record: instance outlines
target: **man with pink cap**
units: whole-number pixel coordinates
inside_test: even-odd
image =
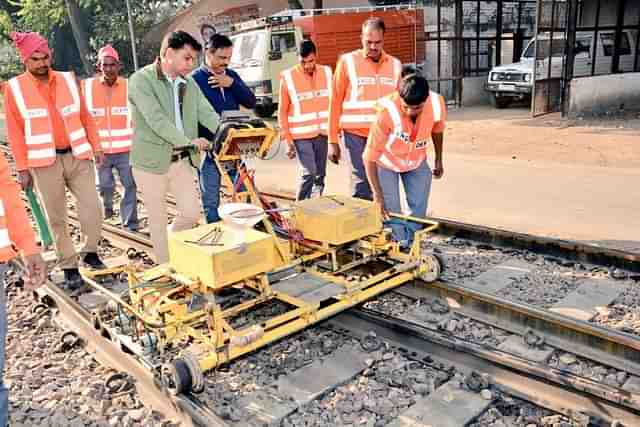
[[[89,113],[74,74],[70,72],[61,72],[50,70],[51,56],[46,39],[36,33],[11,33],[26,69],[24,73],[9,80],[4,91],[8,142],[12,150],[23,190],[31,188],[34,182],[42,202],[52,232],[60,266],[63,270],[67,288],[73,291],[82,285],[76,251],[68,229],[66,193],[67,188],[75,198],[82,232],[86,237],[82,258],[85,265],[95,268],[105,268],[97,253],[98,245],[101,235],[102,217],[96,187],[93,160],[99,167],[104,159],[94,120]]]
[[[129,153],[131,148],[133,132],[131,113],[128,107],[128,80],[119,76],[121,67],[118,52],[109,44],[99,50],[97,63],[99,74],[95,77],[84,80],[82,87],[88,108],[97,125],[101,146],[105,154],[105,160],[98,169],[98,179],[99,189],[103,204],[105,219],[114,216],[113,205],[113,199],[115,188],[115,182],[113,170],[116,169],[125,192],[120,204],[120,213],[122,224],[132,231],[138,230],[137,199],[137,189],[129,162]]]

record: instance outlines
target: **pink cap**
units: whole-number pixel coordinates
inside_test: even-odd
[[[36,51],[44,54],[50,54],[47,40],[39,34],[35,32],[29,32],[25,33],[19,32],[12,32],[10,35],[15,44],[16,47],[20,54],[23,63],[32,56]]]
[[[117,51],[109,44],[107,44],[107,45],[101,48],[98,53],[98,62],[101,63],[104,58],[107,57],[111,57],[115,59],[115,60],[119,62],[119,56]]]

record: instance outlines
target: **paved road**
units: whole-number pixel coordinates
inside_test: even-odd
[[[429,209],[431,215],[540,235],[590,241],[640,251],[640,171],[630,169],[570,166],[547,162],[543,165],[517,160],[489,159],[485,157],[480,160],[472,155],[451,154],[445,157],[445,177],[433,185]],[[258,162],[256,176],[261,189],[294,193],[297,183],[297,162],[286,159],[283,147],[273,160]],[[328,172],[328,193],[348,194],[350,177],[345,163],[338,167],[330,164]]]

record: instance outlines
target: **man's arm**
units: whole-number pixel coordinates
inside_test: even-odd
[[[161,108],[159,101],[153,92],[153,89],[149,81],[139,74],[134,74],[129,81],[129,100],[141,114],[151,129],[158,138],[163,140],[168,144],[175,146],[181,146],[190,145],[191,141],[181,132],[176,128],[175,123]]]
[[[27,147],[25,142],[24,127],[24,122],[17,108],[13,94],[8,83],[4,84],[4,98],[6,121],[7,137],[16,165],[17,171],[28,171],[27,154]]]
[[[444,98],[440,96],[439,99],[441,106],[441,120],[434,124],[431,135],[434,147],[435,157],[435,167],[433,171],[434,178],[440,178],[444,175],[443,158],[443,149],[444,131],[446,127],[446,122],[445,122],[447,114],[446,105],[444,102]]]
[[[346,71],[346,67],[343,61],[339,60],[337,64],[332,83],[332,89],[330,95],[330,101],[329,114],[328,129],[329,143],[334,144],[339,144],[340,121],[340,117],[342,114],[342,105],[345,97],[348,84],[348,76]]]
[[[230,88],[235,97],[239,104],[246,108],[251,109],[255,107],[256,103],[256,98],[254,94],[237,73],[232,72],[232,77],[234,81]]]
[[[92,147],[94,153],[98,152],[102,152],[102,148],[95,120],[91,114],[89,113],[83,91],[80,87],[82,85],[78,85],[79,87],[80,99],[80,118],[86,133],[88,141]]]
[[[386,124],[384,115],[388,113],[384,111],[380,111],[371,129],[363,154],[363,161],[368,180],[373,192],[374,201],[380,205],[383,218],[387,218],[388,214],[384,206],[385,204],[382,188],[379,179],[377,161],[381,155],[391,130]]]
[[[291,103],[289,95],[287,86],[283,77],[280,78],[279,93],[278,118],[278,123],[280,130],[280,139],[284,141],[288,144],[293,144],[293,139],[289,130],[289,126],[288,117]]]
[[[5,212],[10,239],[25,256],[29,256],[40,252],[35,240],[35,234],[33,230],[30,226],[30,222],[23,202],[20,196],[20,188],[10,175],[9,166],[3,155],[0,159],[0,198],[2,200]]]

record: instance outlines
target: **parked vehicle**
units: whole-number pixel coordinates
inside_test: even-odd
[[[362,23],[370,16],[375,15],[383,18],[387,27],[385,38],[385,49],[391,54],[397,57],[405,64],[418,64],[424,60],[424,43],[420,43],[416,34],[424,33],[423,15],[421,10],[383,7],[371,8],[355,9],[324,9],[321,14],[314,14],[314,11],[297,10],[239,24],[234,27],[231,36],[234,46],[230,65],[254,91],[257,98],[256,114],[261,117],[269,117],[277,110],[280,76],[280,72],[298,63],[297,47],[304,38],[312,38],[318,49],[317,63],[334,67],[340,55],[361,47],[360,36]]]
[[[565,50],[566,40],[564,34],[555,34],[552,42],[548,35],[539,35],[538,40],[538,61],[535,61],[535,38],[531,40],[525,49],[520,61],[512,64],[497,66],[490,71],[486,85],[486,90],[490,92],[492,104],[497,108],[505,108],[514,100],[530,98],[533,90],[533,73],[535,64],[537,78],[561,78],[565,57]],[[602,30],[597,32],[597,39],[594,44],[594,31],[577,31],[576,36],[574,67],[573,77],[579,77],[591,76],[593,69],[595,75],[611,73],[613,59],[615,34],[614,30]],[[636,38],[637,30],[626,30],[621,33],[619,68],[620,73],[633,71]]]

